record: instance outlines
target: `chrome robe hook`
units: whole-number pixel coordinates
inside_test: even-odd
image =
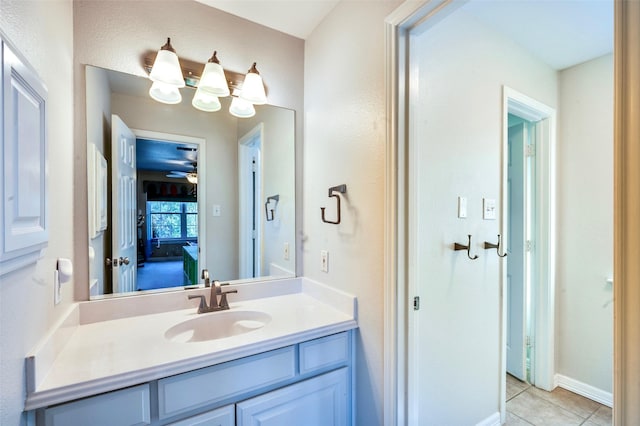
[[[321,207],[321,217],[323,222],[333,224],[339,224],[341,220],[341,203],[340,196],[333,192],[338,192],[344,194],[347,189],[346,184],[339,185],[329,188],[328,192],[330,197],[335,197],[337,200],[337,220],[335,221],[327,220],[325,217],[325,207]]]
[[[471,236],[469,233],[468,238],[468,244],[466,245],[461,244],[456,242],[455,244],[454,242],[454,250],[457,251],[462,250],[466,250],[468,255],[469,259],[474,260],[478,259],[478,255],[473,256],[473,258],[470,254],[471,240]]]
[[[506,257],[507,253],[500,254],[501,235],[499,233],[497,236],[499,241],[495,244],[485,241],[484,244],[484,249],[496,249],[496,252],[499,257]]]

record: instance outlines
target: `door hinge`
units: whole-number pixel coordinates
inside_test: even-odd
[[[530,252],[532,251],[533,247],[533,242],[531,240],[527,240],[525,244],[525,251]]]
[[[257,232],[256,230],[252,230],[252,239],[256,239],[257,237]]]
[[[420,298],[419,296],[415,296],[413,302],[413,309],[415,310],[419,310],[420,306]]]
[[[526,156],[529,157],[534,157],[535,155],[535,145],[533,144],[530,144],[526,145]]]
[[[529,336],[527,335],[525,339],[525,343],[526,347],[531,347],[532,345],[532,340],[531,336]]]

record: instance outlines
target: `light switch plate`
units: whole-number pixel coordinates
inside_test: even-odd
[[[494,199],[483,198],[483,219],[488,220],[495,220],[496,218],[496,200]]]
[[[221,215],[221,206],[216,204],[217,205],[213,205],[213,216],[216,217],[222,216]]]
[[[290,254],[290,250],[288,241],[284,243],[283,254],[283,258],[285,261],[289,260]]]
[[[458,200],[458,218],[467,218],[467,198],[465,197],[460,197],[459,195]]]

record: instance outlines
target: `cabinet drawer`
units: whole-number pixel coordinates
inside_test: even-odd
[[[337,334],[299,344],[300,360],[300,374],[304,374],[331,367],[342,365],[348,363],[349,359],[350,347],[349,336],[347,332]]]
[[[287,380],[295,377],[295,352],[294,347],[287,347],[281,349],[237,360],[160,380],[158,382],[159,416],[161,420],[183,412],[237,396],[241,394],[255,390]]]
[[[117,426],[150,425],[150,409],[149,386],[146,384],[130,388],[96,396],[49,408],[45,410],[45,425],[50,426],[85,426],[89,424],[93,426]]]
[[[169,424],[168,426],[235,426],[235,405],[231,404],[193,417]]]

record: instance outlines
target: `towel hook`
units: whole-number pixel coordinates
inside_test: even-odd
[[[279,201],[279,194],[276,195],[267,197],[267,199],[265,203],[265,208],[266,220],[269,221],[273,221],[275,217],[274,211]],[[273,209],[268,209],[268,206],[271,200],[275,200],[275,204]],[[269,210],[271,213],[271,218],[269,215]]]
[[[494,249],[495,247],[498,256],[501,257],[506,257],[507,253],[500,254],[501,235],[499,234],[497,235],[498,239],[497,245],[486,241],[484,243],[484,249]]]
[[[326,223],[335,224],[339,224],[341,221],[341,203],[340,196],[333,192],[338,192],[344,194],[347,190],[346,184],[339,185],[329,188],[328,192],[330,197],[335,197],[337,200],[337,221],[332,221],[325,219],[325,207],[321,207],[321,213],[322,221]]]
[[[471,236],[469,233],[468,238],[468,244],[466,245],[461,244],[456,242],[455,244],[454,242],[454,249],[455,251],[462,250],[466,250],[468,255],[469,259],[474,260],[478,259],[478,255],[473,256],[473,258],[470,254],[471,240]]]

